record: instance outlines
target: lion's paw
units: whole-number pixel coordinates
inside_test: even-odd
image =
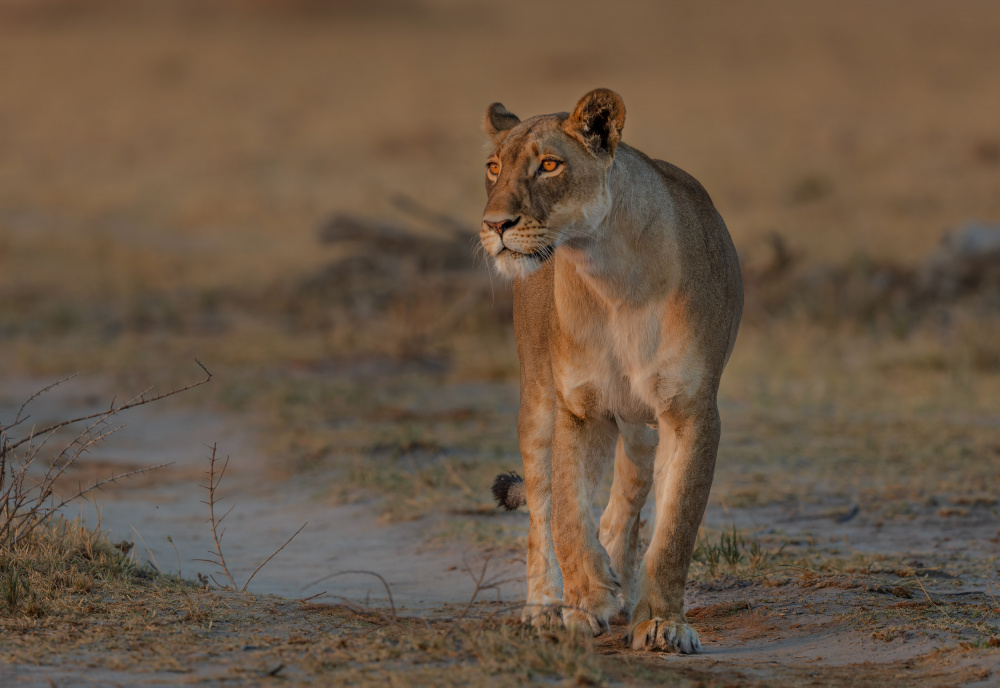
[[[526,604],[522,612],[521,618],[521,622],[538,629],[552,629],[561,628],[563,624],[562,613],[562,603],[558,600],[548,600],[543,602],[530,602]]]
[[[599,636],[610,631],[610,625],[607,619],[587,612],[580,609],[564,609],[562,615],[565,626],[569,629],[574,629],[583,631],[590,630],[594,636]]]
[[[601,594],[582,601],[575,605],[569,605],[563,609],[563,620],[566,627],[571,629],[576,628],[581,630],[590,629],[595,637],[609,632],[612,618],[616,618],[628,608],[628,603],[620,587],[612,590],[606,590]]]
[[[636,624],[624,639],[634,650],[642,650],[672,652],[678,652],[684,654],[699,654],[703,651],[697,632],[686,621],[668,620],[659,617]]]
[[[616,626],[630,626],[632,619],[632,614],[631,605],[626,603],[617,613],[611,620],[611,625]]]

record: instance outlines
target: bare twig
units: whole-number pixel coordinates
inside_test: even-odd
[[[202,559],[197,560],[213,564],[219,567],[222,573],[228,579],[233,591],[239,588],[229,570],[224,558],[221,545],[221,539],[224,532],[220,534],[218,528],[229,512],[217,520],[215,516],[215,493],[228,465],[229,457],[227,456],[217,477],[215,469],[217,458],[217,444],[212,444],[209,460],[209,485],[203,486],[208,492],[208,500],[201,503],[208,505],[210,518],[211,530],[215,547],[216,560]]]
[[[473,490],[469,485],[461,476],[452,464],[444,460],[443,465],[449,477],[466,495],[475,499],[481,496]],[[490,511],[491,513],[495,510],[491,505]]]
[[[216,552],[208,552],[215,558],[195,560],[212,564],[220,568],[217,572],[225,576],[232,590],[246,591],[250,583],[259,571],[282,550],[307,526],[306,522],[276,550],[255,568],[242,587],[237,584],[226,563],[221,544],[226,529],[220,531],[219,527],[224,520],[232,511],[235,505],[219,518],[215,517],[216,494],[222,479],[228,467],[229,457],[225,459],[220,470],[216,474],[217,454],[217,445],[213,443],[209,459],[208,484],[200,486],[208,491],[208,499],[201,502],[209,507],[209,520]],[[212,580],[218,585],[213,576]]]
[[[67,504],[85,495],[94,490],[99,489],[108,484],[113,484],[123,479],[173,465],[174,462],[168,462],[126,472],[121,474],[117,474],[103,480],[96,481],[94,484],[82,489],[73,495],[65,499],[58,505],[50,509],[54,512],[57,511]]]
[[[157,571],[161,571],[151,550],[145,542],[142,536],[132,523],[128,523],[137,536],[142,543],[148,554],[150,558],[150,562]]]
[[[353,602],[347,598],[336,595],[331,595],[332,598],[340,602],[340,606],[355,612],[373,615],[398,628],[404,628],[395,616],[390,617],[386,615],[379,609],[365,605]],[[370,573],[368,572],[359,572],[362,573]]]
[[[467,616],[468,612],[480,593],[484,588],[484,582],[487,570],[490,562],[491,556],[488,555],[484,560],[482,569],[478,577],[473,574],[470,566],[465,562],[465,569],[473,580],[475,584],[475,588],[469,600],[463,610],[459,615],[458,620],[462,620]]]
[[[129,409],[155,402],[200,386],[210,382],[213,376],[197,358],[196,362],[206,374],[205,378],[199,381],[155,395],[149,398],[144,397],[148,389],[130,400],[116,407],[114,406],[106,410],[59,422],[33,433],[42,436],[60,428],[80,422],[97,418],[105,418]],[[30,435],[9,445],[9,450],[15,449],[30,439]]]
[[[26,400],[20,406],[14,420],[10,425],[4,426],[0,426],[0,432],[5,432],[22,423],[31,417],[26,415],[23,419],[21,414],[32,401],[41,395],[57,386],[74,378],[79,375],[79,371],[67,377],[50,384],[34,393]]]
[[[182,576],[181,563],[178,549],[177,548],[170,535],[167,535],[167,541],[170,543],[174,550],[177,561],[178,580],[181,581],[183,580]]]
[[[240,590],[245,591],[254,577],[268,562],[288,545],[306,526],[309,522],[306,522],[294,533],[276,550],[255,569]]]
[[[32,497],[23,492],[18,495],[15,507],[8,515],[5,532],[9,532],[16,521],[22,525],[13,528],[15,541],[24,535],[69,502],[90,491],[90,489],[83,490],[78,494],[62,501],[57,507],[45,507],[46,503],[52,495],[55,483],[83,452],[119,430],[124,426],[119,426],[92,437],[73,454],[71,458],[57,468],[53,460],[37,485],[37,491]],[[23,485],[25,472],[37,454],[36,452],[24,462],[18,481]],[[100,482],[104,484],[117,480],[116,475],[111,479]],[[27,506],[29,500],[34,500],[31,505]]]
[[[23,437],[16,439],[10,437],[8,431],[28,419],[25,410],[31,402],[47,391],[69,380],[72,376],[58,381],[41,389],[22,403],[11,425],[0,426],[0,541],[6,545],[26,535],[67,504],[107,484],[160,467],[156,466],[123,473],[101,480],[52,505],[55,485],[71,466],[85,453],[125,426],[110,427],[108,420],[120,412],[166,398],[204,384],[212,379],[212,375],[201,362],[195,361],[206,376],[199,381],[148,398],[149,388],[125,403],[119,404],[113,399],[108,409],[56,423],[41,429],[33,427]],[[84,423],[83,429],[57,453],[49,458],[48,465],[38,479],[29,479],[29,470],[42,454],[42,450],[58,430],[77,423]],[[19,457],[15,451],[22,447]]]
[[[398,618],[392,593],[389,585],[383,576],[373,571],[365,570],[346,570],[330,574],[322,577],[312,582],[305,586],[306,588],[332,578],[344,575],[354,574],[367,575],[372,576],[380,580],[386,591],[389,600],[393,618],[394,620]],[[336,596],[339,599],[343,599]]]
[[[429,208],[410,196],[398,192],[389,200],[396,209],[434,227],[446,227],[457,236],[463,236],[469,233],[467,225],[455,217]]]
[[[948,621],[954,625],[959,625],[946,610],[935,602],[925,587],[914,569],[907,565],[906,567],[924,594],[926,598]]]
[[[461,622],[465,620],[472,606],[483,591],[490,589],[497,589],[501,585],[518,579],[507,578],[507,579],[498,578],[486,579],[487,571],[493,557],[488,553],[483,562],[482,568],[478,575],[473,572],[471,566],[466,562],[464,562],[464,569],[470,576],[475,584],[475,587],[471,596],[459,616],[453,620],[452,626],[447,630],[444,636],[446,638]]]

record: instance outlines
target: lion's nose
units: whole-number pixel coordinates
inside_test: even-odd
[[[520,218],[518,218],[495,221],[484,220],[484,223],[490,227],[502,238],[504,232],[518,224]]]

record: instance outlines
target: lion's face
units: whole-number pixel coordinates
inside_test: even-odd
[[[607,177],[624,119],[624,108],[619,97],[610,91],[598,90],[584,97],[573,112],[538,116],[522,122],[498,103],[491,106],[486,116],[486,130],[493,138],[496,148],[486,162],[486,187],[488,199],[480,232],[481,243],[494,260],[499,272],[511,277],[526,276],[553,255],[557,247],[563,244],[585,241],[592,230],[603,220],[611,206]]]

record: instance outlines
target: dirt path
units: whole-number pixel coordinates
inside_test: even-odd
[[[722,575],[712,582],[689,584],[688,609],[706,647],[701,657],[634,654],[620,644],[623,627],[596,642],[598,652],[633,664],[675,670],[688,677],[768,685],[878,685],[994,685],[1000,670],[1000,650],[983,646],[976,618],[996,619],[995,583],[983,573],[983,561],[996,561],[997,515],[986,502],[943,508],[931,501],[901,516],[827,497],[803,503],[744,508],[709,507],[705,523],[716,530],[734,526],[785,551],[860,555],[869,566],[819,578],[793,567],[750,578]],[[232,458],[221,490],[223,510],[235,506],[227,521],[223,548],[235,578],[242,583],[258,564],[306,521],[308,527],[254,578],[250,590],[295,600],[315,596],[315,602],[349,601],[385,607],[388,601],[379,582],[371,576],[353,575],[319,580],[341,570],[372,570],[386,577],[400,611],[441,620],[469,598],[474,586],[465,568],[482,564],[482,554],[457,544],[429,546],[426,536],[442,525],[434,519],[392,524],[380,523],[371,504],[335,505],[327,499],[331,477],[319,474],[276,480],[244,419],[209,414],[172,404],[157,404],[131,412],[129,425],[98,450],[86,456],[71,477],[84,483],[118,472],[164,462],[174,463],[99,493],[97,502],[79,507],[84,519],[96,519],[117,539],[135,540],[140,560],[150,559],[163,571],[181,570],[185,577],[214,573],[214,566],[200,561],[212,548],[203,488],[211,445]],[[93,669],[84,681],[77,671],[88,656],[67,654],[38,668],[14,663],[0,668],[0,682],[16,680],[24,685],[132,685],[167,685],[218,678],[219,666],[243,667],[236,648],[225,660],[201,658],[181,675],[149,669]],[[339,626],[310,617],[307,607],[264,597],[258,602],[275,610],[266,627],[271,636],[323,636]],[[98,408],[106,402],[80,392],[92,384],[71,383],[43,397],[33,407],[33,421],[39,424]],[[521,562],[492,561],[491,574],[516,581],[501,587],[501,600],[521,600]],[[39,386],[30,380],[6,384],[0,398],[0,417]],[[894,569],[877,561],[905,561]]]
[[[223,552],[234,578],[241,586],[256,568],[304,523],[305,529],[253,578],[250,591],[296,599],[310,597],[331,600],[337,597],[378,606],[389,605],[383,585],[373,576],[354,574],[327,578],[332,574],[347,570],[377,572],[388,581],[397,606],[414,612],[430,611],[444,604],[466,602],[475,587],[467,569],[482,567],[483,554],[459,546],[425,542],[440,523],[440,518],[390,524],[382,523],[369,504],[338,505],[329,500],[331,475],[313,475],[276,480],[256,442],[251,428],[241,425],[241,419],[197,411],[178,404],[160,403],[131,410],[117,420],[129,423],[106,442],[80,458],[65,482],[88,484],[111,475],[163,463],[171,464],[93,493],[97,501],[83,502],[66,513],[81,515],[89,524],[99,521],[115,542],[123,539],[135,542],[137,557],[168,573],[178,571],[192,579],[201,574],[226,582],[214,565],[198,560],[215,556],[204,490],[212,444],[216,445],[218,459],[230,459],[219,493],[218,516],[233,508],[224,523]],[[73,380],[37,399],[29,409],[37,426],[101,409],[107,400],[84,391],[96,385]],[[0,418],[9,417],[21,402],[41,386],[36,380],[6,383],[0,395]],[[488,568],[493,577],[520,579],[522,564],[492,558]],[[500,587],[501,600],[521,599],[520,581]],[[65,432],[52,441],[71,439]]]

